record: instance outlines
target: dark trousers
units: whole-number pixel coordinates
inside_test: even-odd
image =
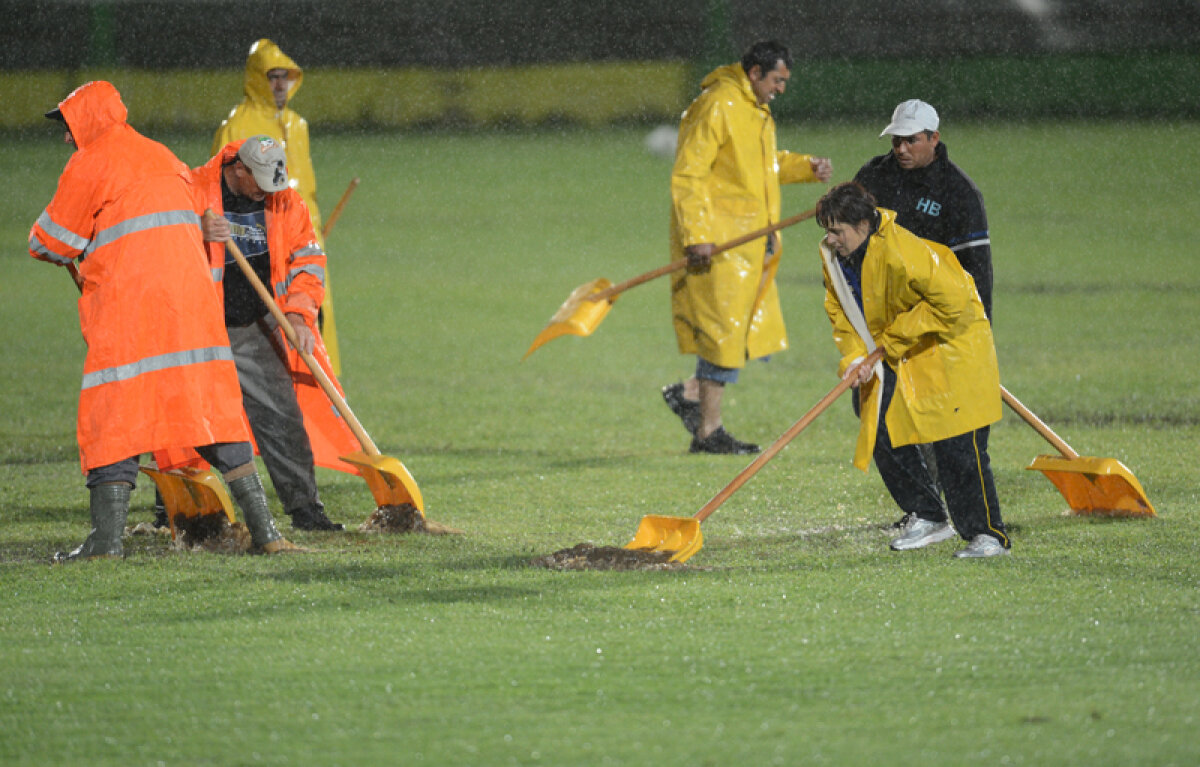
[[[277,324],[271,315],[266,315],[251,326],[227,328],[235,361],[246,414],[265,467],[285,512],[289,514],[307,510],[324,510],[319,497],[310,442],[304,427],[303,416],[297,401],[290,372],[285,362],[286,354]]]
[[[223,474],[233,469],[253,461],[253,450],[249,441],[239,443],[218,443],[206,446],[199,446],[195,448],[202,458],[216,468]],[[126,482],[131,485],[135,485],[138,474],[139,456],[134,456],[108,465],[94,468],[88,471],[85,485],[90,489],[102,484],[116,482]]]
[[[944,522],[948,516],[962,538],[969,540],[982,533],[998,538],[1007,549],[1010,544],[1001,516],[987,449],[989,426],[929,444],[936,459],[938,479],[935,481],[918,445],[892,446],[884,417],[895,391],[896,375],[885,363],[883,397],[873,458],[888,491],[903,511],[931,521]],[[856,415],[859,411],[858,392],[855,388],[853,402]]]

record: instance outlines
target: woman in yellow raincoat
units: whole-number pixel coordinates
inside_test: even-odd
[[[686,381],[663,388],[664,398],[692,435],[691,453],[757,453],[758,446],[734,439],[721,425],[721,402],[724,384],[735,382],[746,361],[767,356],[788,347],[774,278],[780,252],[779,236],[761,238],[713,257],[716,245],[777,222],[780,217],[780,183],[828,181],[833,169],[827,159],[778,150],[770,102],[785,90],[792,63],[787,48],[775,42],[760,42],[751,47],[740,62],[716,69],[701,82],[703,90],[682,117],[672,178],[671,260],[688,256],[689,270],[674,275],[671,286],[672,313],[680,353],[698,355],[696,374]]]
[[[913,521],[890,545],[893,550],[913,550],[959,535],[970,543],[957,557],[988,557],[1006,553],[1011,545],[1002,520],[987,452],[989,426],[1001,418],[999,373],[991,328],[972,278],[965,272],[949,248],[920,238],[896,224],[894,212],[876,208],[874,198],[856,183],[836,185],[817,204],[817,220],[827,233],[821,245],[826,291],[825,306],[841,358],[839,373],[856,383],[861,423],[854,464],[865,471],[873,454],[888,491]],[[930,444],[936,457],[938,474],[945,496],[944,507],[938,489],[915,444]],[[860,361],[878,347],[884,348],[884,360],[871,368]]]

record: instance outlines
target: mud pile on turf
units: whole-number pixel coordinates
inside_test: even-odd
[[[175,522],[176,537],[172,544],[174,548],[186,551],[204,551],[231,554],[249,553],[252,549],[251,537],[248,528],[241,522],[230,523],[223,514],[210,514],[187,518],[176,515]]]
[[[462,531],[425,518],[417,507],[411,504],[386,504],[378,507],[358,528],[359,532],[376,533],[424,533],[436,535],[453,534],[462,534]]]
[[[532,565],[553,570],[671,570],[686,568],[686,564],[668,561],[675,552],[665,551],[639,551],[610,546],[598,547],[589,543],[580,543],[573,547],[560,550],[548,555],[531,560]]]

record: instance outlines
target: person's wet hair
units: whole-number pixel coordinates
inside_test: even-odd
[[[837,223],[847,224],[853,226],[863,221],[874,221],[876,213],[876,201],[872,194],[857,182],[846,182],[835,186],[820,198],[816,206],[816,220],[821,227],[828,228]]]
[[[784,45],[775,41],[759,41],[750,47],[742,57],[741,62],[744,71],[748,74],[754,66],[759,66],[763,74],[774,70],[778,62],[782,61],[788,70],[792,69],[793,63],[789,49]]]

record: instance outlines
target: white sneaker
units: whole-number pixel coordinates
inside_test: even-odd
[[[955,536],[956,532],[948,522],[936,522],[920,518],[915,518],[904,533],[891,541],[889,545],[892,550],[901,551],[913,550],[944,541]]]
[[[1007,555],[1009,551],[1004,548],[999,539],[987,534],[981,534],[974,537],[967,547],[955,552],[954,557],[959,558],[983,558]]]

